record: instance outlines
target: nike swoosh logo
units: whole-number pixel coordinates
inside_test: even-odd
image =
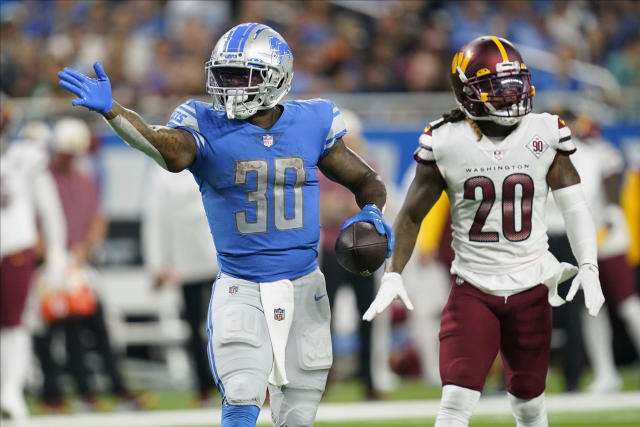
[[[317,301],[321,300],[325,295],[326,294],[319,295],[321,296],[318,296],[314,294],[314,300]]]

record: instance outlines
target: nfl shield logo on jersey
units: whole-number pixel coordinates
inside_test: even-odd
[[[263,135],[262,140],[264,146],[268,148],[272,146],[274,141],[273,135]]]
[[[285,310],[281,308],[275,308],[274,311],[274,319],[278,321],[281,321],[285,319]]]
[[[548,146],[540,137],[536,135],[526,146],[534,155],[538,158],[547,150]]]
[[[503,155],[503,152],[501,151],[494,151],[493,154],[493,158],[496,160],[501,160]]]
[[[233,286],[229,286],[228,292],[230,293],[228,294],[234,294],[238,292],[238,286],[236,285],[231,285]]]

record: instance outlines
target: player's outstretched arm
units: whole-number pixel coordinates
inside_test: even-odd
[[[434,165],[417,164],[416,174],[394,224],[394,231],[396,238],[391,260],[387,265],[387,270],[382,278],[380,287],[374,300],[363,316],[363,320],[370,321],[387,308],[395,298],[399,298],[410,311],[414,308],[403,285],[402,278],[400,274],[411,256],[413,251],[422,220],[438,200],[444,188],[444,184],[441,176]]]
[[[135,112],[125,108],[113,100],[111,92],[111,84],[100,63],[96,62],[94,68],[97,79],[90,78],[68,67],[59,73],[60,86],[77,96],[71,103],[75,106],[82,106],[102,114],[113,129],[127,144],[145,153],[165,169],[174,172],[178,172],[190,166],[196,158],[196,151],[195,142],[190,133],[184,130],[171,128],[163,126],[150,126]]]
[[[579,265],[579,269],[567,295],[567,300],[571,301],[579,289],[583,288],[585,299],[585,304],[591,316],[596,316],[604,302],[604,298],[600,287],[597,259],[597,247],[596,228],[580,185],[580,177],[567,154],[558,153],[556,160],[549,170],[547,177],[547,181],[557,204],[563,215],[568,238],[574,255]]]

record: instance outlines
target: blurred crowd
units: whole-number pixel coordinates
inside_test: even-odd
[[[56,73],[66,65],[91,74],[92,63],[98,59],[105,64],[116,91],[115,97],[126,104],[142,95],[203,94],[203,64],[209,56],[215,39],[237,22],[262,22],[276,28],[289,43],[296,57],[293,93],[316,93],[326,91],[433,91],[449,89],[447,68],[454,52],[471,38],[489,33],[507,38],[513,42],[555,54],[560,61],[558,74],[537,74],[537,88],[575,90],[581,89],[563,67],[572,59],[607,67],[621,86],[640,84],[640,3],[632,0],[594,1],[440,1],[436,0],[352,1],[239,1],[147,0],[118,1],[42,0],[2,1],[0,89],[14,97],[60,94]]]

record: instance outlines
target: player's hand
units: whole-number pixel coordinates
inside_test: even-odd
[[[372,321],[375,317],[375,316],[383,311],[391,304],[394,299],[399,298],[401,300],[408,310],[413,310],[413,306],[403,285],[402,277],[399,273],[389,272],[383,275],[380,288],[374,300],[363,316],[362,319],[366,321]]]
[[[154,291],[158,291],[167,286],[178,286],[182,283],[182,279],[179,274],[179,273],[174,270],[169,269],[156,276],[154,280],[153,287]]]
[[[381,211],[373,204],[366,204],[359,213],[348,219],[344,223],[341,228],[341,232],[343,230],[352,224],[358,222],[367,222],[373,224],[379,234],[387,236],[388,247],[387,258],[391,257],[394,244],[394,237],[392,229],[383,219]]]
[[[567,301],[572,301],[580,287],[583,289],[585,301],[585,305],[590,315],[597,316],[598,313],[604,302],[604,298],[599,280],[599,275],[598,268],[591,264],[584,264],[579,267],[578,272],[572,283],[566,298]]]
[[[59,85],[79,97],[72,101],[72,105],[76,106],[80,105],[103,114],[109,113],[113,105],[113,101],[110,81],[103,68],[99,62],[94,62],[94,70],[98,79],[90,78],[71,68],[65,66],[64,70],[58,73],[58,77],[60,78]]]

